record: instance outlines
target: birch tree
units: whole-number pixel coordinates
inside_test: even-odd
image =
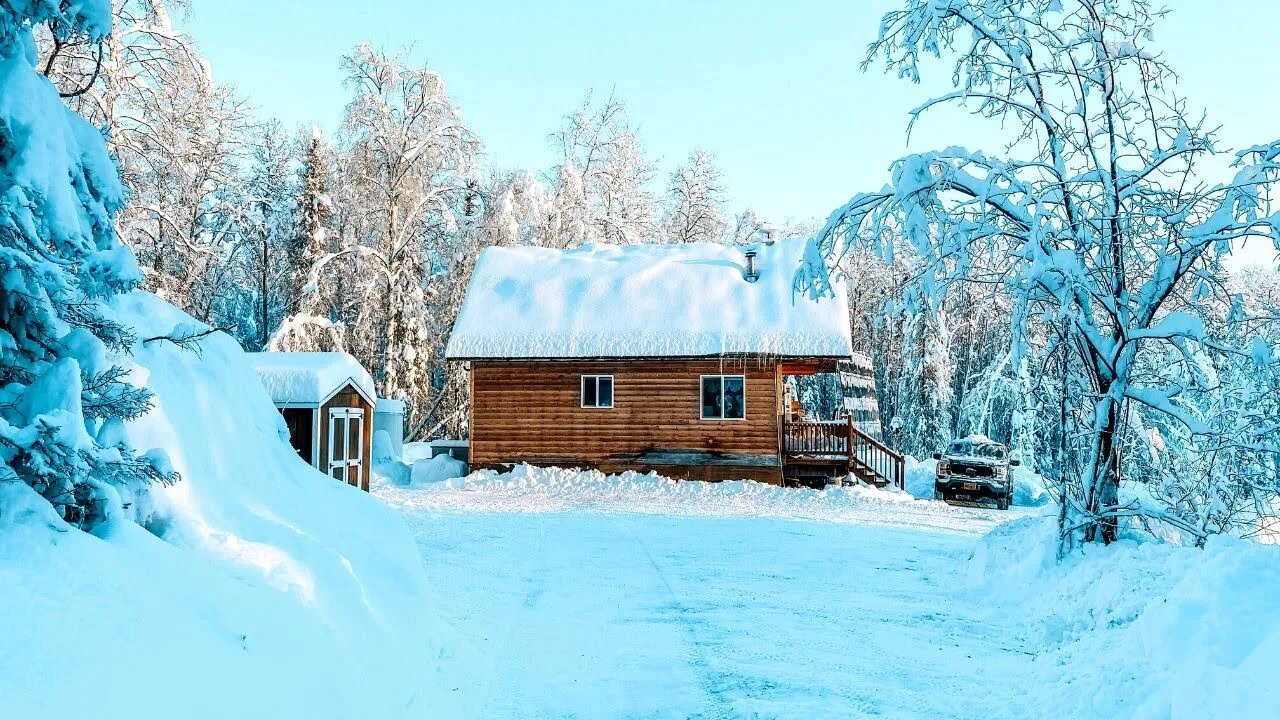
[[[61,37],[57,32],[41,32],[40,71],[56,83],[72,108],[101,129],[120,166],[128,200],[115,217],[119,234],[138,255],[147,278],[144,286],[207,322],[219,322],[220,305],[228,304],[243,251],[240,224],[246,206],[238,190],[240,166],[251,157],[246,135],[251,124],[247,104],[227,88],[214,83],[191,38],[174,27],[171,15],[188,7],[183,0],[116,0],[111,6],[115,32],[99,42],[76,36]]]
[[[879,62],[902,79],[919,80],[928,57],[953,58],[953,91],[926,101],[912,113],[912,121],[939,106],[954,105],[1009,132],[1007,153],[998,155],[955,147],[910,155],[894,163],[891,183],[881,191],[858,194],[833,213],[811,249],[830,267],[852,246],[865,246],[891,256],[894,236],[901,235],[923,262],[907,287],[910,302],[935,304],[958,282],[1002,283],[1014,301],[1011,324],[1013,363],[1021,363],[1032,337],[1056,338],[1045,347],[1062,367],[1064,406],[1067,466],[1050,469],[1061,487],[1063,549],[1081,541],[1109,542],[1117,538],[1122,517],[1139,516],[1193,530],[1165,505],[1122,496],[1119,439],[1127,409],[1132,403],[1175,423],[1193,438],[1215,437],[1214,427],[1188,409],[1183,399],[1191,392],[1215,393],[1211,379],[1193,371],[1176,378],[1137,372],[1156,352],[1170,352],[1194,367],[1196,353],[1209,349],[1242,358],[1248,349],[1212,333],[1194,304],[1176,307],[1177,297],[1193,291],[1212,297],[1223,292],[1217,258],[1247,237],[1277,243],[1279,220],[1268,203],[1280,169],[1280,143],[1264,142],[1232,154],[1229,178],[1206,180],[1221,154],[1212,128],[1171,91],[1172,73],[1150,44],[1160,12],[1144,0],[1018,0],[1007,2],[910,0],[885,16],[863,66]],[[1234,441],[1252,453],[1280,452],[1274,436]],[[814,292],[824,292],[827,272],[816,267],[801,274],[801,285]],[[978,273],[977,258],[999,258]]]
[[[661,230],[658,203],[650,189],[657,168],[644,154],[636,129],[630,124],[625,103],[612,96],[596,107],[589,93],[579,108],[565,117],[561,128],[549,137],[561,160],[551,175],[558,179],[556,197],[567,213],[561,224],[572,231],[563,235],[566,247],[578,240],[579,230],[583,241],[622,244],[649,242],[659,239]]]
[[[722,173],[715,165],[711,154],[702,150],[695,150],[689,157],[686,163],[680,166],[672,173],[667,194],[668,208],[664,221],[667,241],[677,243],[704,242],[718,242],[728,229],[723,210],[725,192]]]
[[[341,128],[347,148],[345,178],[350,193],[344,198],[358,210],[351,227],[359,254],[358,272],[371,274],[374,279],[363,287],[359,342],[361,358],[375,373],[381,392],[387,397],[410,400],[410,418],[428,402],[433,390],[431,372],[444,341],[428,333],[426,283],[430,268],[429,248],[447,245],[458,233],[457,212],[466,195],[478,144],[449,99],[440,76],[429,68],[409,66],[403,59],[362,45],[342,61],[353,93]]]

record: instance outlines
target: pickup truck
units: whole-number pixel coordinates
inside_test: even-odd
[[[945,453],[934,453],[933,457],[938,461],[935,483],[935,498],[954,504],[974,504],[994,502],[998,509],[1007,510],[1013,502],[1013,484],[1009,468],[1019,465],[1019,460],[1009,460],[1007,447],[981,435],[974,435],[951,442]]]

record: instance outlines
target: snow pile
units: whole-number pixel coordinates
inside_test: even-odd
[[[864,486],[827,488],[822,490],[784,488],[752,481],[707,482],[674,480],[652,473],[625,472],[607,476],[599,472],[520,465],[503,474],[483,469],[464,477],[408,488],[381,482],[372,491],[390,504],[414,512],[431,509],[500,512],[559,512],[581,510],[609,513],[660,514],[691,517],[778,517],[829,522],[903,525],[968,532],[987,529],[1011,517],[1008,513],[994,510],[952,507],[941,503],[917,501],[904,493]]]
[[[1048,504],[1052,499],[1047,491],[1044,478],[1025,466],[1017,466],[1010,469],[1014,484],[1013,505],[1033,507]],[[933,499],[937,467],[937,461],[930,459],[920,461],[908,455],[905,459],[905,491],[917,499]]]
[[[367,370],[351,355],[339,352],[260,352],[245,354],[271,399],[276,403],[320,403],[349,382],[353,383],[370,401],[376,398],[374,382]]]
[[[845,284],[834,283],[833,295],[814,300],[793,290],[794,277],[803,260],[805,240],[785,240],[743,248],[705,243],[673,245],[590,245],[569,251],[534,247],[488,247],[479,259],[446,351],[449,358],[518,358],[704,356],[731,353],[848,357],[852,351]],[[746,281],[747,251],[758,253],[753,262],[759,276],[755,282]]]
[[[467,464],[446,455],[415,460],[412,463],[393,458],[377,463],[374,468],[374,484],[388,484],[394,486],[418,487],[440,483],[466,474]]]
[[[1280,548],[1219,536],[1211,539],[1204,551],[1156,541],[1123,541],[1108,547],[1091,548],[1055,564],[1055,518],[1046,516],[1003,525],[980,542],[970,566],[975,592],[1004,616],[1022,617],[1023,649],[1034,656],[1034,676],[1018,680],[1027,691],[1042,694],[1034,705],[1054,708],[1054,716],[1177,720],[1280,717],[1280,695],[1274,692],[1274,672],[1280,657]]]
[[[437,483],[460,477],[466,474],[467,466],[464,462],[457,460],[446,454],[442,454],[435,457],[415,462],[412,469],[411,483],[416,486]]]
[[[442,711],[448,688],[434,688],[446,633],[433,622],[419,556],[400,518],[362,491],[330,480],[301,461],[286,442],[283,421],[259,385],[243,353],[230,338],[217,333],[202,340],[199,354],[162,341],[136,345],[127,365],[133,382],[155,391],[153,410],[127,428],[137,446],[164,448],[183,481],[152,491],[144,527],[120,518],[106,521],[93,536],[67,527],[34,492],[21,483],[0,483],[0,635],[0,703],[5,717],[198,718],[257,717],[289,718],[418,717]],[[158,336],[194,321],[149,294],[136,292],[113,301],[114,318],[136,327],[139,337]]]

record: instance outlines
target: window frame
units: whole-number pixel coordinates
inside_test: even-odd
[[[616,399],[615,395],[616,387],[614,375],[601,373],[595,374],[581,374],[579,387],[580,399],[580,409],[601,410],[613,410],[616,406]],[[599,381],[603,378],[608,378],[610,387],[610,403],[606,405],[600,405]],[[588,379],[592,380],[595,385],[595,392],[596,404],[592,405],[585,404],[586,396],[586,390]]]
[[[698,391],[698,412],[700,420],[707,421],[738,422],[747,420],[747,387],[745,374],[739,373],[734,373],[722,374],[703,374],[699,376]],[[724,406],[725,402],[724,383],[724,378],[739,378],[742,383],[742,417],[726,417]],[[720,415],[708,417],[703,414],[703,390],[705,378],[719,378],[721,383],[720,396]]]

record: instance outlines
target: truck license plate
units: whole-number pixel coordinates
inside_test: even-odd
[[[977,490],[979,486],[975,483],[964,482],[963,485],[963,489],[968,490]]]

